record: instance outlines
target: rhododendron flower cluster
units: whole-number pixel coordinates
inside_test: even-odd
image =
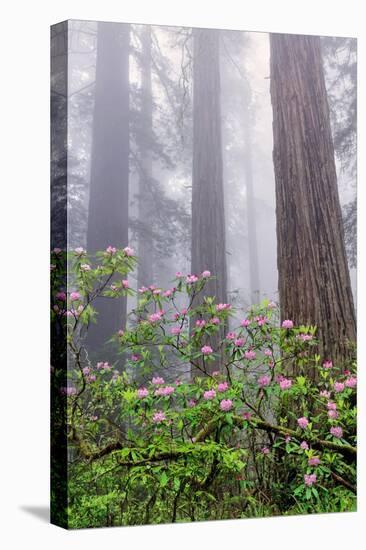
[[[213,349],[208,345],[206,345],[201,348],[201,351],[203,355],[208,355],[213,353]]]
[[[314,485],[317,481],[317,475],[313,473],[314,474],[305,474],[304,477],[304,481],[305,485],[310,486]]]
[[[232,400],[228,399],[225,399],[220,402],[220,408],[221,410],[226,412],[232,409],[233,405],[233,404]]]
[[[298,426],[303,429],[305,429],[307,428],[309,424],[309,420],[305,417],[301,417],[297,419]]]

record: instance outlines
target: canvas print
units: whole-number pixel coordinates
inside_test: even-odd
[[[73,529],[354,511],[356,507],[356,98],[357,43],[355,38],[250,32],[243,31],[70,20],[51,27],[51,521],[60,526]]]

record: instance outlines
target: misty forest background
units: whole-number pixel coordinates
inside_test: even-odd
[[[217,278],[209,282],[207,293],[216,296],[216,302],[229,302],[244,309],[266,297],[280,303],[282,318],[319,326],[322,356],[344,359],[346,342],[355,339],[356,197],[356,40],[351,38],[310,37],[234,31],[95,22],[70,21],[61,29],[55,26],[52,38],[52,148],[52,246],[71,249],[82,246],[90,253],[112,246],[133,246],[140,261],[129,284],[134,288],[155,284],[168,289],[176,272],[199,273],[208,268]],[[106,339],[125,325],[137,298],[127,297],[98,303],[98,324],[89,328],[88,343],[90,350],[103,356]],[[68,219],[67,243],[62,228],[66,208]],[[56,142],[62,139],[67,122],[67,144]],[[62,169],[67,151],[67,175]]]

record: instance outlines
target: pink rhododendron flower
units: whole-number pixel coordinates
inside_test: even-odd
[[[163,411],[159,411],[155,413],[154,412],[152,419],[153,423],[158,424],[164,422],[166,419],[165,413]]]
[[[124,335],[124,331],[121,329],[117,331],[119,332],[117,333],[119,337],[125,336]]]
[[[263,326],[267,321],[268,323],[268,319],[267,317],[259,316],[256,319],[258,327],[259,326]]]
[[[266,349],[265,351],[264,349],[264,355],[268,357],[272,357],[272,351],[270,349]]]
[[[329,401],[327,404],[327,409],[330,410],[336,410],[337,408],[337,407],[336,403]]]
[[[226,339],[230,340],[234,340],[236,337],[236,336],[235,332],[230,332],[226,335]]]
[[[155,313],[154,313],[150,315],[149,316],[148,318],[150,322],[154,323],[155,322],[161,321],[163,313],[160,311]]]
[[[125,289],[129,288],[129,284],[128,280],[122,280],[122,287]]]
[[[153,290],[153,294],[156,295],[160,295],[162,291],[162,290],[158,288],[158,289]]]
[[[263,388],[269,385],[271,381],[270,377],[268,375],[264,375],[260,377],[259,376],[258,382],[259,386]]]
[[[172,327],[170,330],[171,334],[173,335],[177,335],[181,334],[182,330],[180,327]]]
[[[164,291],[163,294],[164,297],[170,297],[172,295],[173,291],[169,289],[169,290]]]
[[[142,357],[138,354],[134,354],[131,356],[131,360],[134,362],[138,362],[141,358]]]
[[[345,384],[342,382],[335,382],[333,386],[334,387],[334,391],[338,393],[342,392],[345,388]]]
[[[216,394],[215,390],[213,389],[212,389],[204,392],[203,396],[205,400],[211,400],[215,398]]]
[[[330,419],[334,419],[338,418],[338,411],[334,410],[329,410],[328,412],[328,416]]]
[[[213,353],[213,349],[208,345],[206,345],[201,348],[201,351],[203,355],[208,355],[212,353]]]
[[[154,392],[156,396],[168,396],[172,394],[175,390],[175,388],[171,386],[167,386],[165,387],[161,387],[159,388]]]
[[[323,368],[327,369],[331,369],[333,366],[333,364],[331,360],[328,360],[324,361],[322,365],[323,367]]]
[[[137,394],[138,398],[141,399],[142,399],[148,396],[149,392],[147,388],[143,387],[142,387],[138,389]]]
[[[186,279],[186,283],[189,284],[193,284],[197,282],[198,281],[198,277],[197,276],[192,274],[193,275],[187,275]]]
[[[178,278],[179,278],[183,277],[183,273],[179,271],[177,271],[175,275],[177,279]]]
[[[325,398],[328,399],[330,398],[330,392],[326,390],[322,390],[321,392],[320,390],[320,396]]]
[[[344,383],[347,388],[355,388],[357,385],[357,377],[353,376],[349,376],[345,381],[345,383]]]
[[[129,257],[134,255],[134,251],[130,246],[129,248],[128,246],[123,249],[124,254]]]
[[[262,447],[261,449],[261,453],[265,455],[271,454],[270,453],[270,451],[268,447]]]
[[[214,318],[210,319],[210,323],[214,325],[216,325],[220,324],[220,319],[216,317],[212,317]]]
[[[224,392],[228,390],[229,386],[227,382],[221,382],[223,383],[219,383],[217,388],[218,392]]]
[[[147,292],[150,290],[147,287],[143,286],[139,288],[138,291],[138,292],[142,294]]]
[[[250,320],[246,319],[245,319],[241,321],[240,325],[243,327],[248,327],[250,324]]]
[[[82,256],[86,254],[86,251],[81,247],[76,247],[74,251],[77,256]]]
[[[279,382],[279,383],[281,390],[286,390],[290,388],[291,388],[292,384],[292,380],[284,378]]]
[[[61,254],[62,250],[63,249],[57,248],[55,248],[51,251],[56,255],[57,255]]]
[[[91,371],[91,369],[87,366],[83,368],[82,371],[85,376],[89,375]]]
[[[222,311],[227,310],[231,308],[231,305],[226,303],[220,303],[216,305],[216,311]]]
[[[300,334],[296,336],[296,338],[302,340],[304,342],[309,341],[313,339],[313,336],[310,334]]]
[[[194,399],[190,399],[188,402],[188,406],[189,408],[193,408],[196,404],[196,401]]]
[[[287,443],[289,443],[291,440],[291,436],[287,435],[286,434],[285,441]]]
[[[80,296],[79,292],[71,292],[70,295],[70,300],[72,301],[76,301],[80,300],[81,296]]]
[[[343,431],[341,427],[337,426],[333,426],[330,428],[330,432],[334,437],[339,438],[341,438],[343,435]]]
[[[309,420],[305,417],[301,417],[297,419],[297,422],[300,428],[305,429],[306,429],[309,423]]]
[[[184,317],[188,312],[189,311],[185,308],[184,307],[181,311],[181,313]]]
[[[88,375],[86,378],[86,382],[88,383],[92,383],[96,381],[96,376],[92,374],[93,375]]]
[[[250,420],[250,419],[252,415],[250,412],[244,412],[243,415],[242,415],[245,420]]]
[[[158,376],[157,377],[153,377],[152,380],[152,384],[155,385],[161,385],[165,383],[164,379],[162,377]]]
[[[301,449],[304,450],[308,450],[309,448],[309,446],[307,442],[306,441],[302,441],[300,445]]]
[[[232,409],[233,403],[230,399],[225,399],[220,402],[220,408],[221,410],[226,412]]]
[[[96,368],[99,370],[110,370],[111,368],[111,367],[108,362],[99,362],[96,364]]]
[[[66,299],[66,293],[62,291],[57,293],[56,292],[55,298],[61,301],[65,301]]]
[[[314,485],[317,481],[317,477],[316,474],[305,474],[304,477],[304,481],[305,485],[310,486]]]
[[[116,254],[117,250],[115,247],[109,246],[108,246],[105,251],[106,253],[111,255],[111,256]]]
[[[292,329],[294,326],[294,324],[292,320],[287,319],[282,322],[282,328],[287,329]]]
[[[68,387],[63,387],[60,389],[60,393],[64,395],[69,396],[76,395],[77,391],[75,387],[71,386],[66,386]]]
[[[203,279],[204,278],[209,278],[211,276],[211,272],[208,270],[204,270],[201,275]]]
[[[256,352],[253,350],[247,350],[244,355],[247,360],[254,360],[256,357]]]
[[[317,457],[312,457],[308,459],[308,465],[311,466],[318,466],[320,463],[320,459]]]
[[[220,371],[213,371],[212,374],[213,377],[216,377],[220,375],[221,374]]]
[[[206,321],[204,320],[199,320],[201,319],[197,320],[195,324],[196,324],[197,327],[202,328],[206,325]]]
[[[80,270],[86,272],[91,270],[91,266],[88,264],[81,264],[80,266]]]
[[[237,338],[236,340],[235,338],[234,345],[237,347],[243,347],[245,343],[245,339],[243,338]]]

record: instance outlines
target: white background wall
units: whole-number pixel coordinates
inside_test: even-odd
[[[7,0],[1,8],[1,117],[1,252],[1,307],[0,402],[3,409],[0,418],[1,459],[0,512],[0,540],[3,549],[94,549],[98,548],[195,549],[267,548],[272,549],[357,549],[364,546],[366,499],[365,436],[365,359],[366,354],[365,297],[365,213],[365,119],[365,49],[366,39],[361,0],[318,1],[268,0],[245,1],[187,0],[181,1],[147,0],[103,1],[91,0],[27,1]],[[91,19],[315,34],[348,35],[359,37],[359,265],[359,328],[360,428],[359,513],[351,514],[227,521],[185,525],[121,528],[67,532],[48,524],[47,520],[26,511],[25,507],[46,509],[48,502],[49,443],[48,438],[49,349],[48,332],[49,152],[49,25],[68,18]]]

